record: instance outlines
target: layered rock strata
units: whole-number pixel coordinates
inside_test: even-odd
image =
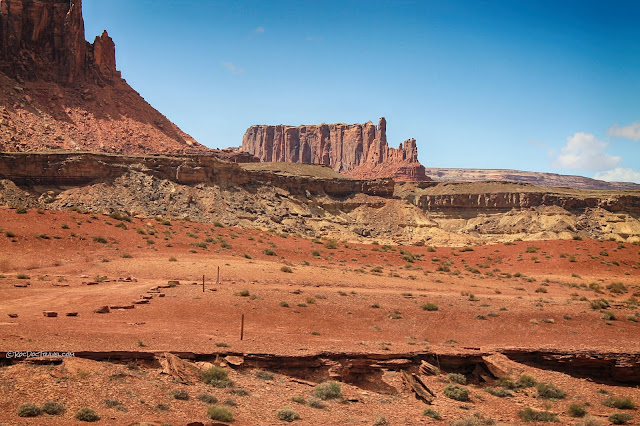
[[[414,139],[407,140],[396,149],[388,146],[386,132],[386,120],[381,118],[377,127],[371,121],[364,124],[328,124],[295,126],[279,125],[254,125],[247,130],[243,138],[242,150],[254,155],[264,162],[288,162],[327,165],[337,171],[353,177],[364,178],[390,177],[403,181],[418,181],[429,180],[417,158],[417,147]]]

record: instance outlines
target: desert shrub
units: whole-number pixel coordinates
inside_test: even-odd
[[[267,248],[263,250],[263,254],[270,256],[276,256],[276,252],[274,250]]]
[[[595,310],[608,308],[610,305],[608,301],[604,299],[595,299],[597,300],[592,300],[590,303],[591,308]]]
[[[235,293],[236,296],[247,297],[251,294],[250,293],[249,290],[245,289],[239,292]]]
[[[27,275],[23,273],[20,273],[16,275],[16,278],[19,279],[30,279],[30,276]]]
[[[250,392],[245,389],[241,388],[239,389],[234,389],[229,392],[232,394],[238,396],[246,396],[250,395]]]
[[[388,315],[388,318],[393,319],[402,319],[402,315],[400,311],[396,310],[392,312],[391,311]]]
[[[569,405],[568,410],[568,414],[572,417],[584,417],[587,413],[584,405],[576,403],[574,403]]]
[[[202,373],[202,378],[204,382],[218,388],[229,388],[232,384],[231,380],[228,377],[227,371],[223,368],[216,366],[214,366],[207,370]]]
[[[636,405],[630,398],[621,398],[612,396],[602,401],[602,404],[608,407],[620,409],[635,409]]]
[[[313,408],[320,409],[324,409],[327,407],[326,406],[321,400],[314,398],[313,398],[309,400],[308,405]]]
[[[441,415],[436,411],[432,409],[428,408],[423,411],[423,415],[432,418],[436,420],[440,420],[441,419]]]
[[[306,402],[305,398],[302,396],[298,395],[291,398],[292,401],[297,403],[300,404],[305,404]]]
[[[291,268],[288,266],[283,266],[279,269],[283,272],[287,273],[291,273],[293,272]]]
[[[526,422],[557,422],[559,421],[556,414],[551,413],[546,411],[536,411],[529,407],[528,407],[519,413],[519,415],[522,420]]]
[[[116,211],[117,212],[113,212],[108,216],[110,217],[117,220],[125,221],[130,222],[132,221],[131,217],[127,215]]]
[[[524,251],[527,253],[536,253],[539,249],[538,247],[532,246],[527,246],[526,250]]]
[[[602,313],[602,317],[603,319],[608,321],[612,321],[616,320],[616,318],[614,314],[610,311],[603,311]]]
[[[93,241],[98,243],[105,244],[108,242],[106,238],[102,236],[95,236],[91,238],[94,240]]]
[[[198,395],[197,398],[200,401],[209,404],[214,404],[218,402],[217,398],[214,396],[207,393],[203,393]]]
[[[299,419],[300,417],[298,413],[294,410],[289,407],[284,408],[277,411],[276,416],[279,420],[288,422],[292,422]]]
[[[279,304],[279,306],[284,307],[289,307],[289,304],[285,301],[281,301]]]
[[[123,258],[132,258],[133,256],[131,254],[127,253],[122,253],[120,257]]]
[[[538,393],[539,398],[552,399],[562,399],[566,396],[566,392],[562,389],[558,388],[551,382],[546,383],[544,382],[539,382],[536,386]]]
[[[610,422],[616,425],[620,425],[625,424],[629,421],[633,419],[633,416],[627,413],[613,413],[615,414],[611,414],[608,418]]]
[[[76,413],[75,418],[81,421],[90,422],[94,422],[100,420],[100,417],[93,409],[85,407],[81,409]]]
[[[316,386],[314,392],[316,396],[322,400],[326,400],[339,398],[342,396],[341,392],[341,388],[338,382],[333,381],[329,381],[320,384]]]
[[[603,422],[597,418],[592,416],[586,416],[586,417],[579,421],[575,423],[575,426],[604,426]]]
[[[35,417],[39,416],[42,412],[42,411],[39,407],[34,404],[27,403],[29,404],[24,404],[20,406],[17,412],[18,416],[23,417]]]
[[[461,374],[457,373],[450,373],[446,376],[450,381],[459,384],[464,385],[468,382],[465,376]]]
[[[213,420],[224,422],[233,422],[233,414],[229,409],[215,405],[211,405],[207,410],[207,416]]]
[[[26,214],[28,210],[27,209],[27,208],[22,206],[17,208],[16,209],[16,213],[19,214]]]
[[[174,390],[172,393],[173,398],[179,400],[189,400],[189,395],[186,391],[182,390]]]
[[[533,387],[537,385],[537,384],[536,380],[530,375],[522,374],[518,380],[517,385],[518,387],[523,388]]]
[[[620,282],[615,282],[608,285],[607,284],[607,289],[612,293],[619,294],[623,294],[627,292],[628,290],[627,286]]]
[[[337,247],[337,242],[334,240],[329,240],[325,245],[326,248],[329,249],[336,249]]]
[[[438,305],[432,302],[427,302],[421,306],[422,309],[426,311],[438,311],[439,308]]]
[[[449,384],[444,388],[444,393],[448,398],[453,399],[459,401],[470,401],[468,389],[462,386],[453,385]]]
[[[389,425],[389,424],[385,417],[383,416],[376,416],[375,420],[374,418],[373,426],[382,426]]]
[[[503,398],[504,397],[512,397],[513,393],[508,390],[504,388],[495,388],[489,387],[484,389],[486,390],[485,391],[494,396]]]
[[[451,423],[451,426],[490,426],[495,425],[495,421],[490,418],[486,418],[479,413],[474,413],[473,415],[462,419],[457,420]]]
[[[463,247],[458,251],[463,252],[470,252],[475,250],[471,247]]]
[[[65,407],[61,404],[57,402],[51,401],[45,403],[42,407],[42,411],[43,411],[48,414],[53,415],[58,415],[63,413],[66,411]]]

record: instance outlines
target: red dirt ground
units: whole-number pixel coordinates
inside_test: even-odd
[[[19,214],[13,209],[0,209],[0,351],[189,351],[202,353],[231,352],[297,355],[333,352],[385,353],[476,348],[489,352],[508,347],[574,349],[635,352],[640,351],[640,316],[637,307],[640,296],[640,246],[609,241],[541,241],[462,248],[396,247],[329,242],[254,230],[217,227],[211,224],[134,218],[132,222],[78,212],[35,211]],[[0,369],[0,422],[11,424],[64,424],[72,420],[72,408],[85,401],[101,412],[106,423],[123,424],[144,418],[179,424],[192,420],[205,421],[206,405],[193,397],[209,386],[203,384],[190,386],[191,401],[171,400],[166,394],[181,387],[153,369],[126,370],[122,365],[71,358],[58,367],[19,363]],[[311,388],[280,374],[266,383],[249,373],[232,372],[232,379],[252,394],[247,397],[233,397],[239,405],[233,409],[237,424],[280,424],[273,412],[288,404],[302,415],[299,424],[336,424],[369,422],[381,414],[392,424],[420,424],[432,421],[421,414],[426,406],[404,391],[390,396],[344,384],[343,391],[361,402],[348,404],[329,402],[329,410],[320,410],[290,402],[292,395],[309,394]],[[480,412],[508,424],[517,423],[517,411],[528,405],[542,410],[547,401],[531,398],[529,390],[502,400],[472,387],[471,411],[441,395],[433,407],[450,420]],[[525,371],[541,380],[552,380],[571,394],[565,401],[551,401],[550,410],[563,415],[572,398],[594,406],[586,411],[603,417],[614,411],[601,405],[598,389],[630,396],[640,403],[640,390],[600,384],[514,363],[514,371]],[[36,423],[15,416],[20,403],[62,399],[70,411],[60,418],[39,417]],[[103,314],[92,313],[99,306],[130,304],[152,288],[171,280],[179,280],[180,286],[160,289],[167,297],[154,297],[149,304]],[[601,311],[590,308],[590,300],[609,299],[615,320],[606,321]],[[103,399],[125,399],[128,412],[104,407]],[[440,396],[446,383],[433,376],[428,384]],[[222,403],[228,396],[228,390],[209,389]],[[420,308],[426,302],[435,302],[440,309],[431,313]],[[606,288],[613,283],[623,283],[621,293],[613,293]],[[244,340],[240,341],[240,315],[245,314]],[[388,382],[400,384],[399,374],[389,371]],[[164,413],[153,407],[163,401],[172,407]],[[59,312],[56,318],[43,317],[44,310]],[[124,379],[109,380],[114,374],[124,371]],[[215,284],[217,268],[221,270],[221,283]],[[66,312],[78,312],[78,317],[66,317]],[[135,282],[117,281],[130,276]],[[204,273],[206,292],[201,291]]]

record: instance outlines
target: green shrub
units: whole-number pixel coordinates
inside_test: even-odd
[[[613,321],[617,319],[616,318],[614,314],[610,311],[603,311],[602,314],[602,319],[609,321]]]
[[[215,405],[213,405],[208,408],[207,412],[207,416],[213,420],[224,422],[233,422],[233,414],[229,409]]]
[[[19,279],[30,279],[30,276],[27,275],[23,273],[20,273],[16,275],[16,278]]]
[[[432,418],[436,420],[440,420],[441,419],[441,415],[437,411],[428,408],[423,411],[423,415]]]
[[[513,393],[508,390],[504,388],[495,388],[489,387],[484,389],[486,390],[485,391],[494,396],[499,397],[513,397]]]
[[[291,398],[292,401],[297,403],[300,404],[305,404],[306,402],[304,397],[299,395]]]
[[[300,417],[298,413],[294,410],[289,407],[286,407],[282,409],[277,411],[276,416],[279,420],[288,422],[292,422],[299,419]]]
[[[267,248],[263,250],[263,254],[270,256],[276,256],[276,252],[274,250]]]
[[[334,240],[329,240],[325,245],[326,248],[329,249],[336,249],[337,247],[337,242]]]
[[[27,403],[29,404],[24,404],[20,406],[17,412],[18,416],[23,417],[35,417],[39,416],[42,412],[42,411],[39,407],[34,404]]]
[[[610,305],[608,301],[604,299],[595,299],[597,300],[592,300],[590,303],[591,308],[595,310],[608,308]]]
[[[490,418],[485,418],[482,414],[478,413],[474,413],[473,415],[453,422],[449,425],[454,426],[491,426],[495,425],[495,421]],[[464,406],[459,407],[463,408]]]
[[[235,293],[235,295],[243,297],[248,297],[250,294],[249,290],[245,289],[246,290],[242,290],[239,292]]]
[[[539,398],[552,399],[562,399],[566,396],[566,392],[562,389],[558,388],[551,382],[546,383],[544,382],[539,382],[536,386],[538,393]]]
[[[375,420],[374,418],[373,426],[384,426],[389,425],[389,424],[385,417],[383,416],[376,416]]]
[[[102,236],[95,236],[91,238],[94,240],[93,241],[98,243],[105,244],[108,242],[106,238]]]
[[[232,384],[231,380],[228,377],[227,371],[223,368],[216,366],[214,366],[207,370],[202,373],[202,378],[204,382],[218,388],[229,388]]]
[[[517,385],[518,387],[523,388],[535,387],[537,384],[536,380],[531,376],[530,375],[522,374],[518,380]]]
[[[438,311],[439,308],[438,305],[432,302],[427,302],[421,306],[422,309],[426,311]]]
[[[288,266],[283,266],[279,269],[283,272],[287,273],[291,273],[293,272],[291,268]]]
[[[461,385],[466,385],[467,381],[466,377],[464,375],[457,373],[450,373],[446,376],[450,381]]]
[[[94,422],[100,420],[100,416],[92,409],[86,407],[81,409],[76,413],[75,418],[81,421],[90,422]]]
[[[572,417],[584,417],[587,413],[584,405],[576,403],[574,403],[569,405],[568,410],[568,414]]]
[[[615,414],[611,414],[608,418],[610,422],[616,425],[622,425],[633,419],[633,416],[627,413],[613,413]]]
[[[200,401],[209,404],[214,404],[218,402],[217,398],[214,396],[207,393],[203,393],[198,395],[197,398]]]
[[[313,408],[320,409],[324,409],[327,407],[326,406],[321,400],[314,398],[313,398],[309,400],[308,405]]]
[[[116,211],[117,212],[113,212],[108,216],[110,217],[117,220],[125,221],[130,222],[132,221],[131,217],[127,215]]]
[[[627,286],[620,282],[615,282],[608,285],[607,284],[607,289],[612,293],[619,294],[623,294],[627,292],[628,291]]]
[[[522,420],[526,422],[559,422],[557,415],[546,411],[538,411],[534,410],[528,407],[519,413],[519,415]]]
[[[462,386],[453,385],[449,384],[444,388],[444,393],[448,398],[453,399],[459,401],[470,401],[468,389]]]
[[[28,210],[27,209],[26,207],[21,206],[16,209],[16,213],[19,214],[26,214]]]
[[[43,411],[48,414],[53,415],[58,415],[63,413],[66,411],[65,407],[61,404],[57,402],[51,401],[45,403],[42,407],[42,411]]]
[[[172,393],[173,398],[179,400],[189,400],[189,395],[186,391],[182,390],[174,390]]]
[[[320,384],[316,386],[314,392],[316,396],[322,400],[326,400],[339,398],[342,396],[340,384],[334,381],[329,381]]]
[[[606,399],[601,403],[608,407],[620,409],[635,409],[636,405],[630,398],[621,398],[612,396],[612,397]]]

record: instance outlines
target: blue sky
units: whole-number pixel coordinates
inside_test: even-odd
[[[389,142],[395,147],[406,138],[416,137],[421,163],[428,167],[503,168],[594,176],[611,180],[640,181],[640,1],[603,1],[520,0],[516,1],[343,1],[85,0],[83,4],[87,39],[91,41],[106,28],[116,43],[117,67],[131,84],[148,102],[200,142],[214,149],[240,145],[243,133],[252,124],[360,123],[386,116]]]

